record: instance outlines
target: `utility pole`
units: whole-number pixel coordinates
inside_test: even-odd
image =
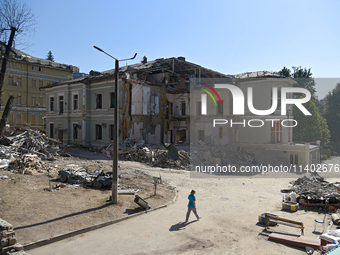
[[[118,98],[119,88],[118,90],[119,68],[119,62],[121,61],[125,61],[134,59],[136,57],[137,53],[131,58],[127,59],[123,59],[119,60],[109,54],[100,48],[96,46],[92,46],[97,50],[102,52],[115,60],[115,100],[114,121],[114,127],[113,156],[113,161],[112,182],[112,203],[114,204],[118,204],[118,180],[117,182],[118,176],[118,144],[119,134],[118,136],[119,128],[119,122],[118,111],[119,107]]]

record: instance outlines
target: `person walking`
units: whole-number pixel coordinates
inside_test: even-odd
[[[195,215],[198,221],[201,217],[197,214],[196,207],[196,199],[195,195],[196,191],[194,190],[192,190],[190,195],[188,197],[189,201],[188,206],[188,211],[187,211],[185,223],[187,223],[191,212],[192,210]]]

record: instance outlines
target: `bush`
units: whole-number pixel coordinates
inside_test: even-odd
[[[46,129],[40,128],[37,130],[44,134],[46,134]]]

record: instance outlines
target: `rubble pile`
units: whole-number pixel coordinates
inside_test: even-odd
[[[29,255],[23,251],[23,246],[17,242],[16,236],[12,225],[5,221],[0,218],[0,254],[17,255]]]
[[[254,155],[249,154],[240,147],[229,145],[218,146],[214,145],[215,146],[210,146],[201,141],[199,141],[201,148],[191,154],[194,165],[213,165],[217,164],[222,165],[233,165],[237,166],[248,165],[257,165],[254,159]]]
[[[20,157],[9,163],[8,169],[21,174],[33,174],[35,170],[36,171],[40,173],[43,173],[45,169],[45,165],[37,155],[31,154],[25,154]]]
[[[59,147],[55,145],[58,141],[49,138],[37,131],[30,130],[32,131],[25,131],[22,133],[15,136],[2,138],[0,142],[0,168],[7,168],[16,172],[22,173],[31,174],[35,171],[42,172],[46,169],[41,159],[53,160],[57,153]]]
[[[315,175],[308,177],[306,176],[299,178],[295,181],[291,182],[293,186],[294,191],[299,195],[299,199],[301,200],[301,198],[308,201],[312,203],[323,201],[329,199],[330,203],[340,202],[340,194],[338,186],[337,188],[338,183],[330,183],[324,180],[323,178]]]
[[[190,153],[183,151],[178,151],[178,159],[173,159],[169,158],[169,152],[166,150],[148,148],[146,145],[135,150],[132,150],[124,153],[120,153],[119,158],[123,160],[128,160],[142,162],[155,167],[169,168],[186,170],[190,170]]]
[[[26,153],[37,154],[40,158],[45,159],[53,159],[53,157],[59,149],[59,148],[50,143],[58,143],[58,141],[48,138],[44,135],[37,131],[26,131],[21,134],[13,137],[8,137],[8,140],[10,140],[10,146],[12,151],[15,151],[21,155]]]
[[[120,160],[126,160],[133,161],[142,162],[155,167],[169,168],[186,170],[190,170],[190,153],[186,152],[182,150],[178,151],[178,155],[176,159],[170,159],[168,150],[156,149],[152,148],[146,144],[143,140],[137,142],[134,140],[129,140],[127,139],[119,145],[119,150],[118,154]],[[112,157],[113,149],[113,145],[108,145],[110,146],[98,148],[98,149],[104,156]]]

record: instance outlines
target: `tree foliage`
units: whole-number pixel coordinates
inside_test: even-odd
[[[49,51],[46,56],[46,59],[51,61],[54,62],[54,60],[55,62],[54,57],[51,51]]]
[[[315,104],[316,99],[313,98],[303,105],[312,115],[308,116],[304,115],[294,104],[293,108],[293,112],[294,118],[299,124],[293,129],[293,135],[294,141],[311,142],[315,142],[320,139],[321,143],[321,146],[328,145],[330,137],[330,132],[328,128],[327,122],[325,118],[321,116],[321,115]]]
[[[331,138],[332,142],[339,143],[340,143],[340,83],[338,83],[334,89],[327,96],[328,106],[327,110],[326,115],[327,122],[331,133]]]
[[[294,87],[298,87],[305,88],[311,92],[312,97],[315,97],[316,90],[315,87],[316,84],[312,76],[311,68],[307,69],[308,68],[294,67],[293,68],[293,72],[289,69],[284,66],[279,72],[281,76],[293,78],[296,82],[296,84],[294,84]]]
[[[316,84],[312,75],[311,68],[293,67],[293,71],[292,71],[284,66],[279,72],[280,76],[289,77],[295,80],[297,84],[294,84],[294,87],[299,87],[304,88],[310,91],[312,98],[307,102],[302,105],[313,115],[309,116],[304,115],[294,104],[293,111],[294,119],[299,123],[293,130],[293,137],[294,141],[309,142],[315,142],[320,139],[321,143],[321,146],[328,145],[330,138],[330,132],[325,118],[321,114],[316,106],[320,104],[319,103],[315,96],[316,91],[315,86]],[[298,94],[293,96],[299,98],[305,97],[305,95]]]

